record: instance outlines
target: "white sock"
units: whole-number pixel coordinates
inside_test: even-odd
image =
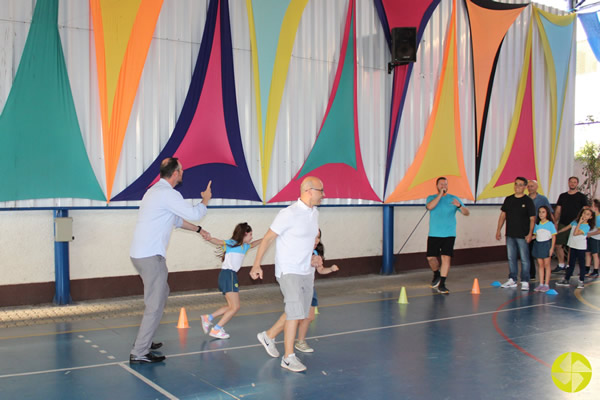
[[[565,264],[562,264],[560,263],[559,262],[558,267],[564,269],[565,268]]]

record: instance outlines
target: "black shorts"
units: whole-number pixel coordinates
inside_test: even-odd
[[[571,230],[567,230],[563,232],[556,235],[556,238],[555,245],[567,245]],[[564,225],[559,223],[558,228],[559,231],[561,229],[569,225]]]
[[[455,237],[428,237],[427,244],[427,257],[437,257],[441,255],[444,255],[452,257],[453,255],[453,249],[455,241]]]

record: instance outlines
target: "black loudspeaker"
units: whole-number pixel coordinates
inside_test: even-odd
[[[392,59],[391,64],[403,64],[412,62],[416,62],[417,42],[417,29],[414,27],[397,27],[392,29],[391,33],[392,39]]]

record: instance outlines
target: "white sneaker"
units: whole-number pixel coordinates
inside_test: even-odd
[[[529,283],[527,282],[522,282],[521,285],[521,290],[524,291],[529,291]]]
[[[209,334],[212,337],[220,339],[226,339],[230,338],[230,336],[223,328],[219,329],[212,328]]]
[[[275,341],[267,336],[266,332],[264,331],[256,335],[258,340],[263,346],[267,352],[271,357],[275,358],[279,357],[280,354],[275,345]]]
[[[305,340],[297,340],[295,343],[295,349],[302,352],[306,353],[310,353],[314,352],[314,349],[309,346]]]
[[[296,357],[294,353],[291,354],[291,355],[286,358],[287,357],[282,357],[281,366],[282,367],[291,371],[296,372],[301,372],[306,370],[307,369],[305,365],[301,363],[299,359]]]
[[[511,278],[509,278],[505,283],[500,286],[503,288],[512,288],[517,287],[517,283]]]

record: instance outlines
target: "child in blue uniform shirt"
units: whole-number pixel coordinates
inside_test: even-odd
[[[552,214],[547,206],[540,206],[536,222],[533,233],[535,237],[532,252],[532,256],[538,260],[538,275],[540,284],[533,291],[546,292],[549,290],[549,283],[551,272],[550,260],[552,255],[556,239],[557,232],[554,223]]]
[[[244,222],[237,225],[230,240],[225,240],[209,237],[207,240],[213,244],[220,246],[219,254],[223,261],[221,270],[218,279],[219,289],[225,296],[227,305],[220,308],[211,314],[206,314],[201,316],[201,320],[204,333],[219,339],[228,339],[230,336],[223,328],[226,323],[236,314],[240,307],[238,281],[237,273],[241,267],[244,257],[248,250],[259,245],[262,239],[252,241],[252,229],[249,224]],[[223,315],[219,322],[211,328],[214,318]]]
[[[567,245],[570,249],[569,256],[569,266],[566,271],[565,278],[555,283],[558,286],[569,286],[569,281],[574,271],[575,263],[579,262],[580,274],[577,289],[584,289],[585,269],[585,254],[587,247],[587,235],[595,225],[595,216],[593,211],[588,208],[583,208],[579,213],[576,220],[569,225],[560,230],[559,233],[569,229],[571,230]]]

